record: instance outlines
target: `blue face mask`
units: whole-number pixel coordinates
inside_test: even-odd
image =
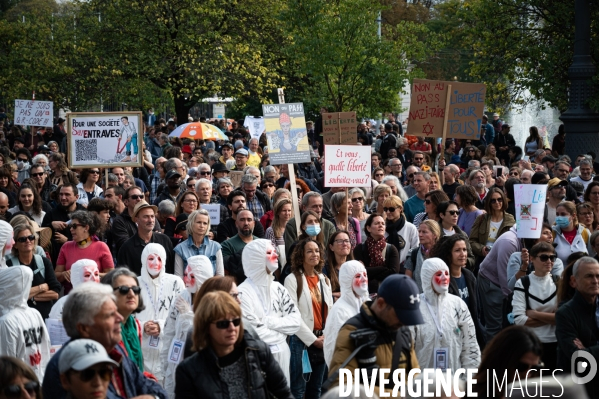
[[[308,225],[306,228],[306,234],[307,234],[312,237],[317,236],[320,232],[321,230],[320,225]]]
[[[570,222],[569,217],[565,216],[556,216],[555,222],[557,226],[561,228],[565,228],[569,226]]]

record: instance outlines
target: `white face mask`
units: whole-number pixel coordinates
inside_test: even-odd
[[[433,277],[432,284],[434,291],[439,294],[443,294],[448,292],[449,280],[449,272],[442,270],[435,273]]]
[[[266,266],[268,270],[269,270],[271,274],[275,272],[278,268],[278,256],[275,249],[270,244],[267,248],[266,257]]]
[[[157,276],[160,273],[162,269],[162,261],[160,257],[156,254],[150,254],[147,259],[147,270],[149,274],[153,277]]]
[[[355,293],[359,296],[363,296],[369,293],[368,290],[368,280],[366,272],[362,272],[355,275],[353,280],[352,287]]]

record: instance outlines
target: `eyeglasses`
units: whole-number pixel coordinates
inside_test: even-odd
[[[193,203],[197,203],[198,202],[194,199],[187,199],[182,202],[191,203],[189,204]]]
[[[39,172],[41,173],[31,173],[30,176],[33,177],[40,177],[44,175],[44,172]]]
[[[459,211],[455,210],[449,210],[445,213],[451,214],[449,215],[455,216],[459,214]]]
[[[71,223],[69,226],[70,230],[75,229],[79,227],[84,227],[85,225],[77,223]]]
[[[36,235],[28,235],[30,236],[20,237],[17,240],[17,242],[22,243],[24,243],[28,241],[34,241],[36,237],[34,236]]]
[[[228,320],[220,320],[212,323],[215,324],[218,329],[227,329],[232,322],[235,327],[239,326],[241,322],[241,318],[234,318],[236,319]]]
[[[142,195],[131,195],[130,194],[129,199],[137,200],[142,199],[145,197]]]
[[[584,217],[592,217],[593,215],[593,213],[588,213],[584,212],[586,213],[579,213],[579,216]]]
[[[112,291],[117,291],[118,289],[119,294],[123,295],[127,295],[128,294],[130,290],[132,290],[134,294],[139,295],[142,289],[138,286],[127,286],[123,285],[123,286],[114,287]]]
[[[7,399],[16,399],[21,398],[22,394],[22,390],[25,390],[28,394],[28,395],[32,397],[36,395],[39,390],[40,386],[38,382],[30,381],[22,385],[22,387],[19,385],[10,385],[4,388],[3,392]]]
[[[209,175],[212,173],[209,171],[202,171],[198,173],[201,175]]]
[[[335,240],[334,242],[337,244],[350,244],[350,240],[346,240],[348,239],[344,240]]]
[[[352,198],[351,201],[354,202],[362,202],[364,198],[362,197],[355,197],[357,198]]]
[[[556,255],[550,255],[542,254],[537,257],[543,262],[545,262],[549,260],[552,262],[554,262],[556,259]]]
[[[242,292],[237,292],[239,293],[230,293],[230,296],[233,298],[237,300],[237,299],[241,299],[242,297]]]
[[[395,212],[398,208],[392,207],[386,208],[388,207],[384,207],[383,210],[383,211],[387,213],[391,213]]]
[[[503,203],[503,199],[501,198],[494,198],[490,200],[491,205],[492,204],[499,203]]]
[[[110,380],[112,375],[113,369],[109,367],[105,367],[98,370],[91,368],[86,369],[78,372],[80,378],[82,382],[88,382],[95,378],[97,374],[100,378],[100,379],[106,382]]]
[[[509,176],[517,176],[519,175],[518,172],[511,172],[510,171]]]
[[[88,173],[93,174],[100,174],[100,171],[98,170],[92,170]]]

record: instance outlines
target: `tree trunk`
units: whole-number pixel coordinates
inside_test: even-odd
[[[191,107],[190,103],[183,94],[177,94],[174,99],[175,109],[177,120],[177,126],[188,123],[188,117],[189,111]]]

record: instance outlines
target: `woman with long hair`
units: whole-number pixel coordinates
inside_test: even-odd
[[[473,145],[465,147],[463,154],[461,156],[461,167],[465,169],[469,167],[468,166],[469,161],[474,160],[480,161],[480,157],[477,156],[477,150]]]
[[[2,389],[0,392],[0,398],[5,399],[31,399],[42,398],[42,394],[41,385],[37,376],[27,364],[20,359],[10,356],[0,356],[0,386]]]
[[[515,220],[513,216],[506,212],[507,206],[507,199],[503,191],[497,188],[491,188],[484,200],[486,213],[478,217],[475,222],[469,235],[470,239],[470,243],[474,255],[478,257],[480,261],[488,255],[495,241],[515,224]]]
[[[371,214],[366,222],[365,227],[367,238],[365,242],[358,245],[354,251],[354,255],[356,259],[364,264],[366,268],[368,277],[368,286],[369,292],[373,294],[378,292],[378,287],[387,276],[398,273],[400,269],[399,252],[396,246],[388,243],[385,237],[386,229],[386,223],[382,216],[375,214]]]
[[[186,190],[180,197],[177,202],[175,210],[175,216],[178,216],[183,213],[190,215],[194,211],[199,209],[199,200],[197,195],[194,191]]]
[[[497,153],[496,148],[494,144],[489,144],[486,148],[485,152],[485,156],[483,156],[481,160],[481,164],[485,162],[492,162],[493,165],[501,165],[501,164],[497,156]]]
[[[361,242],[364,242],[366,239],[366,235],[364,230],[364,226],[365,222],[370,215],[370,214],[365,212],[366,203],[365,199],[365,195],[364,191],[360,188],[353,188],[349,190],[349,195],[351,199],[352,205],[351,216],[355,219],[360,223],[361,237]]]
[[[459,206],[458,227],[467,234],[469,235],[473,225],[477,218],[485,212],[475,205],[479,199],[478,195],[473,186],[461,185],[456,188],[454,199]]]
[[[291,219],[293,210],[292,209],[292,200],[287,198],[282,198],[275,203],[273,211],[274,218],[271,226],[266,229],[265,234],[265,238],[270,240],[274,248],[278,248],[280,246],[285,246],[284,236],[284,232],[287,222]]]
[[[77,185],[78,193],[78,198],[77,202],[87,208],[88,203],[94,198],[100,197],[104,191],[99,187],[98,183],[100,179],[101,172],[99,168],[86,168],[81,170],[80,175],[80,181]]]
[[[525,142],[525,152],[527,156],[533,158],[536,151],[543,148],[542,140],[539,134],[537,126],[531,126],[529,129],[529,135]]]
[[[440,181],[439,176],[436,172],[429,172],[430,179],[429,182],[429,190],[432,191],[439,190],[441,189],[441,185]]]
[[[420,225],[418,229],[418,233],[420,245],[412,249],[407,256],[405,264],[405,274],[410,277],[413,278],[419,288],[420,292],[423,292],[422,281],[420,276],[422,263],[429,257],[432,249],[437,243],[441,237],[441,228],[438,222],[431,220],[425,220]]]
[[[79,184],[79,180],[77,178],[75,173],[69,170],[67,164],[63,155],[59,153],[51,153],[49,157],[49,163],[48,165],[52,172],[51,172],[49,176],[50,182],[58,187],[65,184],[72,183],[76,185]]]
[[[193,350],[198,351],[182,362],[176,369],[176,386],[174,393],[178,399],[190,399],[199,397],[232,398],[242,397],[265,398],[270,396],[287,399],[293,399],[283,372],[271,353],[270,347],[244,329],[240,305],[227,293],[222,291],[214,291],[206,294],[201,300],[193,320]]]
[[[589,230],[578,222],[576,210],[576,206],[572,202],[564,201],[557,206],[556,211],[556,215],[555,226],[553,226],[553,232],[555,248],[558,257],[565,263],[569,255],[575,252],[583,252],[590,253],[590,238],[591,234]]]
[[[584,194],[584,203],[591,204],[594,215],[594,221],[597,222],[599,221],[599,182],[595,181],[591,181],[587,186]]]
[[[275,204],[280,200],[284,198],[291,200],[292,198],[290,191],[284,188],[278,188],[273,194],[271,200],[272,203]],[[271,209],[264,214],[260,220],[260,224],[261,223],[265,230],[272,225],[274,218],[274,211],[275,210]]]
[[[591,203],[586,202],[577,204],[576,209],[580,224],[587,228],[591,232],[595,232],[599,223],[595,219],[594,209]],[[598,189],[599,192],[599,186]]]
[[[355,259],[352,253],[348,232],[342,230],[338,230],[333,233],[329,239],[326,251],[326,262],[323,270],[324,274],[328,276],[331,282],[331,287],[334,299],[338,299],[340,295],[339,274],[339,269],[344,262]]]
[[[14,207],[7,210],[13,214],[20,212],[25,212],[30,215],[37,224],[41,226],[46,213],[42,208],[42,200],[38,188],[27,182],[22,184],[17,194],[17,205]]]
[[[292,274],[285,279],[285,287],[298,308],[302,317],[300,329],[296,334],[290,337],[291,363],[290,362],[291,392],[295,398],[302,398],[305,392],[306,398],[320,398],[321,388],[326,367],[324,360],[323,346],[324,342],[323,330],[325,329],[327,316],[333,303],[330,281],[322,272],[324,264],[323,247],[316,241],[312,239],[306,239],[299,242],[293,252],[291,260],[292,266]],[[312,372],[308,381],[304,377],[302,365],[302,358],[303,352],[306,346],[311,354],[311,362]]]
[[[441,190],[433,190],[425,194],[425,212],[418,213],[414,218],[413,224],[417,229],[423,220],[433,220],[438,221],[440,220],[437,214],[437,206],[442,202],[449,201],[449,198],[445,192]]]
[[[332,221],[336,230],[343,230],[348,232],[350,237],[352,251],[356,246],[356,245],[362,242],[361,237],[361,231],[359,221],[351,216],[353,206],[350,199],[346,197],[345,192],[337,192],[331,198],[331,213],[333,216]]]

